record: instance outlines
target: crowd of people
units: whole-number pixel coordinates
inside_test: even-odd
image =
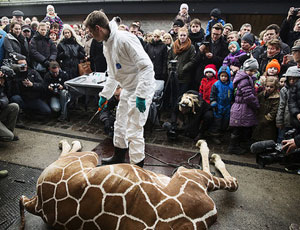
[[[245,23],[237,30],[231,23],[223,21],[220,9],[212,8],[206,29],[202,28],[202,22],[197,18],[191,18],[188,5],[183,2],[169,32],[157,28],[152,32],[144,32],[140,21],[134,21],[127,27],[119,16],[114,18],[119,30],[123,30],[136,36],[151,60],[154,68],[155,79],[165,81],[165,86],[162,110],[170,113],[170,121],[169,134],[182,134],[194,139],[210,138],[218,144],[225,131],[231,130],[228,152],[235,154],[243,154],[249,150],[249,146],[253,141],[268,140],[283,141],[285,132],[293,128],[300,129],[300,95],[297,90],[300,85],[300,9],[291,7],[281,26],[274,24],[269,25],[258,35],[253,34],[251,24]],[[103,43],[96,40],[88,28],[81,24],[68,25],[56,14],[54,6],[48,4],[46,17],[39,22],[36,17],[24,19],[24,13],[19,10],[12,11],[12,18],[2,17],[0,29],[0,61],[2,67],[6,59],[12,60],[16,65],[14,78],[1,68],[0,79],[0,140],[19,140],[14,133],[15,122],[21,122],[19,113],[29,113],[31,117],[56,115],[59,120],[66,120],[66,102],[70,94],[64,86],[65,81],[79,76],[78,64],[89,59],[93,72],[104,72],[108,68],[103,52]],[[111,135],[112,125],[111,119],[107,119],[106,131]],[[118,101],[114,101],[113,110],[118,105]]]

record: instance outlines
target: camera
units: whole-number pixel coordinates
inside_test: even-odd
[[[199,45],[205,45],[203,46],[209,47],[210,44],[209,41],[204,41]]]
[[[53,92],[56,94],[60,93],[59,92],[59,88],[60,84],[58,83],[51,83],[50,86],[51,87],[53,88]]]
[[[16,75],[16,72],[20,72],[25,71],[26,67],[26,64],[17,64],[15,63],[19,60],[20,60],[24,59],[19,55],[14,54],[10,53],[9,56],[11,57],[7,59],[3,59],[3,66],[1,66],[1,70],[4,74],[6,78],[14,78],[12,77]]]
[[[167,132],[167,138],[169,141],[173,141],[177,140],[178,134],[176,131],[176,127],[169,122],[164,122],[162,126]]]
[[[293,15],[297,15],[300,10],[300,8],[294,8],[292,13]]]
[[[176,60],[170,60],[169,63],[171,66],[171,71],[176,71],[178,61]]]
[[[267,165],[273,164],[275,163],[286,164],[288,163],[288,159],[286,155],[284,150],[282,148],[282,144],[278,143],[276,143],[272,140],[268,140],[266,141],[260,141],[252,144],[250,148],[251,152],[255,154],[256,154],[256,162],[260,167],[264,167]],[[292,129],[292,130],[287,131],[284,136],[284,139],[293,139],[296,134],[296,129]]]

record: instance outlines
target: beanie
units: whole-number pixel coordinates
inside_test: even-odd
[[[178,19],[174,21],[173,26],[175,26],[175,25],[179,27],[183,27],[184,26],[184,22],[180,19]]]
[[[278,61],[279,60],[273,59],[267,64],[266,69],[267,72],[269,68],[273,67],[277,68],[279,74],[281,67],[280,69],[280,65]]]
[[[250,58],[246,60],[243,65],[243,70],[258,70],[259,65],[258,64],[257,60],[254,58]]]
[[[244,34],[244,35],[241,40],[244,41],[245,41],[251,45],[252,46],[254,44],[255,40],[255,38],[253,34],[251,33],[248,33]]]
[[[49,9],[53,9],[53,12],[55,12],[54,6],[52,5],[48,5],[47,8],[47,12],[49,12]]]
[[[233,31],[233,25],[231,23],[227,23],[225,24],[224,24],[223,28],[228,27],[232,30],[230,31]]]
[[[183,8],[187,9],[188,12],[189,8],[187,4],[186,3],[182,3],[180,7],[180,12]]]
[[[221,16],[221,12],[220,9],[216,8],[215,8],[211,10],[210,15],[211,16],[218,18],[222,17]]]
[[[216,66],[214,64],[210,64],[206,66],[205,65],[204,74],[205,76],[206,72],[212,72],[216,77],[217,71]]]
[[[236,46],[237,48],[235,52],[234,53],[234,54],[240,51],[240,47],[238,43],[239,42],[233,41],[229,43],[228,47],[230,47],[232,44]]]

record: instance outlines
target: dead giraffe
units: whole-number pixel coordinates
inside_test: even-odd
[[[100,167],[96,167],[98,160],[97,154],[93,152],[77,152],[82,148],[78,141],[73,142],[72,147],[64,140],[59,143],[62,147],[62,152],[59,159],[46,168],[39,177],[37,184],[37,195],[30,199],[24,196],[20,198],[21,229],[25,228],[24,206],[28,212],[40,216],[48,224],[56,229],[67,229],[71,230],[80,229],[87,230],[100,229],[104,230],[125,229],[165,230],[170,229],[206,229],[217,220],[217,212],[215,204],[212,199],[208,196],[208,192],[220,189],[225,189],[229,191],[236,191],[238,187],[237,180],[228,173],[219,155],[215,154],[211,155],[211,161],[225,178],[219,178],[212,175],[209,168],[209,151],[206,141],[200,139],[197,143],[202,157],[203,170],[180,167],[172,178],[152,172],[130,164],[109,165]]]

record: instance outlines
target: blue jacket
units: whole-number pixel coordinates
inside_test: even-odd
[[[230,115],[230,112],[231,104],[233,100],[233,85],[232,81],[230,81],[231,76],[229,67],[225,66],[222,66],[219,71],[218,76],[219,80],[212,86],[210,98],[211,105],[214,109],[214,115],[216,118],[220,118],[224,117],[229,119]],[[228,74],[228,78],[229,80],[225,83],[224,83],[220,80],[220,76],[219,76],[222,72],[226,72]]]
[[[209,34],[210,36],[210,31],[213,25],[213,24],[220,23],[224,26],[225,25],[225,21],[222,19],[220,18],[216,21],[212,20],[212,19],[208,21],[208,23],[206,29],[206,38]]]
[[[0,36],[2,36],[0,39],[0,63],[2,66],[2,62],[4,57],[5,52],[4,47],[4,43],[3,45],[4,41],[4,38],[6,35],[7,34],[4,30],[0,29]]]

